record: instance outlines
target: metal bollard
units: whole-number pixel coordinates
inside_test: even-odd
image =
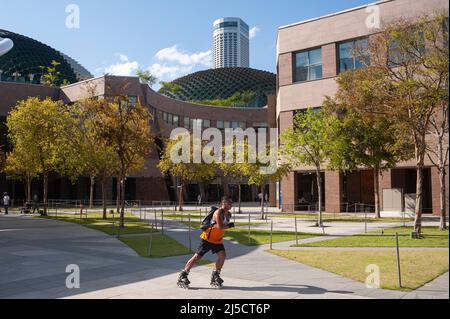
[[[161,232],[163,236],[164,234],[164,212],[162,209],[161,214]]]
[[[396,243],[396,248],[397,260],[398,278],[398,284],[400,288],[402,288],[401,273],[400,260],[399,243],[398,232],[395,233]]]
[[[365,212],[365,233],[367,233],[367,212]]]
[[[249,245],[251,241],[250,234],[251,236],[251,231],[250,229],[251,225],[250,212],[248,214],[248,241]]]
[[[270,250],[274,249],[273,248],[273,220],[271,220],[271,224],[270,237]]]
[[[189,212],[188,215],[188,226],[189,232],[188,230],[189,238],[189,251],[192,251],[192,247],[191,234],[191,217]]]
[[[148,252],[148,257],[151,257],[152,255],[151,256],[152,248],[153,234],[151,231],[149,239]]]

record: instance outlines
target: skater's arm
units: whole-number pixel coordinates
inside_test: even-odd
[[[225,230],[230,228],[223,223],[223,219],[221,215],[221,211],[220,209],[216,211],[214,215],[214,219],[216,222],[216,227],[221,230]]]

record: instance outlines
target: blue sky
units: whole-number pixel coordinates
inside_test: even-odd
[[[368,0],[278,0],[274,1],[262,0],[130,0],[126,1],[110,0],[42,0],[38,1],[32,0],[0,0],[0,28],[25,35],[45,43],[77,60],[93,74],[113,73],[134,74],[137,68],[149,69],[162,80],[167,81],[192,72],[208,68],[212,46],[212,24],[215,19],[228,16],[241,17],[252,28],[257,31],[251,41],[251,67],[268,71],[275,72],[275,48],[277,27],[372,2]],[[80,29],[70,29],[66,27],[66,7],[70,4],[76,4],[80,10]]]

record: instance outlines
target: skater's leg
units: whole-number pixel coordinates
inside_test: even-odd
[[[184,269],[188,272],[192,269],[196,262],[202,259],[204,257],[198,254],[195,254],[186,264],[186,265]]]
[[[226,255],[225,251],[221,251],[217,253],[218,259],[216,263],[216,270],[221,271],[225,262],[226,256]]]

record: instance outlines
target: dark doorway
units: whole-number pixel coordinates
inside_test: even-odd
[[[296,173],[297,191],[297,201],[296,205],[295,210],[305,211],[316,208],[318,202],[317,183],[317,177],[316,173],[309,172],[311,173]],[[322,171],[321,176],[321,184],[322,206],[325,207],[325,175]]]

